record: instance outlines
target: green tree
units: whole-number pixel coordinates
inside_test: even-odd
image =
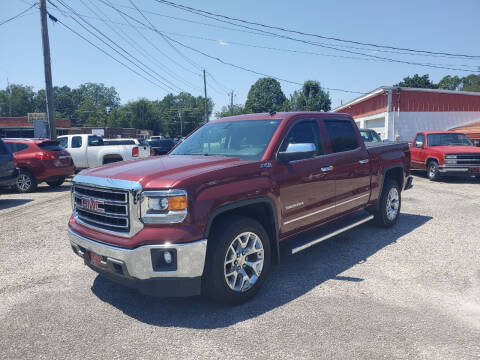
[[[416,74],[411,77],[405,77],[402,81],[395,85],[394,86],[404,87],[417,88],[425,88],[434,89],[438,88],[438,84],[433,83],[429,78],[429,77],[428,73],[422,76]]]
[[[242,105],[240,104],[234,104],[233,106],[233,110],[232,112],[231,106],[222,106],[221,110],[216,112],[215,115],[216,118],[221,118],[230,116],[235,115],[239,115],[244,113],[244,109]]]
[[[244,109],[245,113],[256,113],[285,110],[285,103],[287,99],[282,90],[279,82],[273,78],[267,77],[258,79],[251,87],[248,94]]]
[[[480,92],[480,75],[477,75],[473,74],[462,78],[462,82],[460,90],[465,91],[467,91]]]
[[[26,86],[18,84],[11,84],[4,90],[0,90],[0,116],[26,116],[30,112],[35,112],[35,105],[34,100],[35,94],[31,86]]]
[[[104,125],[108,116],[108,112],[117,109],[120,105],[120,98],[114,87],[107,87],[103,84],[99,83],[88,83],[80,85],[78,89],[73,89],[71,93],[72,103],[75,110],[72,115],[72,120],[75,125]]]
[[[295,111],[329,111],[331,108],[331,100],[328,92],[325,92],[321,87],[319,81],[307,80],[303,85],[301,89],[294,92],[290,97],[290,110]]]
[[[462,78],[461,78],[457,76],[453,76],[447,75],[442,78],[438,84],[438,88],[441,89],[452,90],[458,90],[460,85],[462,82]]]

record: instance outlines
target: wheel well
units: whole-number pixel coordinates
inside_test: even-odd
[[[426,163],[427,167],[428,165],[431,161],[434,161],[438,163],[440,162],[435,158],[430,158],[432,157],[428,158],[427,157]]]
[[[120,155],[114,154],[110,154],[112,155],[105,155],[103,158],[103,164],[107,163],[106,162],[106,161],[109,162],[122,161],[123,159]]]
[[[396,167],[391,169],[390,169],[385,173],[384,178],[384,184],[385,184],[387,180],[395,180],[400,185],[400,189],[403,189],[403,181],[404,177],[403,170],[401,167]]]
[[[214,217],[209,226],[207,226],[207,231],[206,236],[208,237],[214,227],[219,226],[225,221],[227,217],[234,215],[248,217],[257,221],[266,229],[270,241],[272,252],[272,259],[274,263],[279,263],[280,258],[279,253],[279,246],[277,236],[277,229],[275,217],[275,214],[270,204],[266,202],[258,202],[251,204],[242,206],[227,210]]]

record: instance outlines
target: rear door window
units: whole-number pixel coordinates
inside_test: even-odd
[[[70,147],[75,148],[81,148],[82,146],[82,137],[80,136],[75,136],[73,137],[72,138],[72,143],[71,141],[72,146]]]
[[[104,145],[102,138],[98,136],[88,136],[88,146],[100,146]]]
[[[8,142],[7,144],[6,142],[7,147],[9,148],[12,153],[17,153],[28,148],[28,145],[21,143]]]
[[[47,141],[43,142],[36,145],[43,150],[48,151],[62,151],[63,149],[58,141]]]
[[[327,132],[328,137],[329,137],[333,153],[343,152],[353,150],[359,148],[359,145],[356,133],[352,124],[349,120],[340,120],[328,119],[324,121]]]

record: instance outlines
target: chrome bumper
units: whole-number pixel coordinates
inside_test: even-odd
[[[108,262],[125,265],[130,277],[143,280],[154,278],[192,278],[202,276],[204,267],[206,254],[207,239],[181,244],[146,245],[133,249],[125,249],[98,242],[80,235],[68,228],[68,233],[71,244],[77,254],[83,257],[85,251],[90,251],[98,255],[105,257]],[[177,258],[177,269],[168,271],[154,271],[152,263],[151,249],[175,249]]]
[[[440,165],[438,170],[440,173],[451,172],[469,172],[471,168],[467,167],[458,167],[446,165]]]

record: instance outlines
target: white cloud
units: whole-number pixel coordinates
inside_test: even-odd
[[[228,43],[223,41],[224,40],[217,40],[218,43],[222,46],[228,46],[229,44]]]

